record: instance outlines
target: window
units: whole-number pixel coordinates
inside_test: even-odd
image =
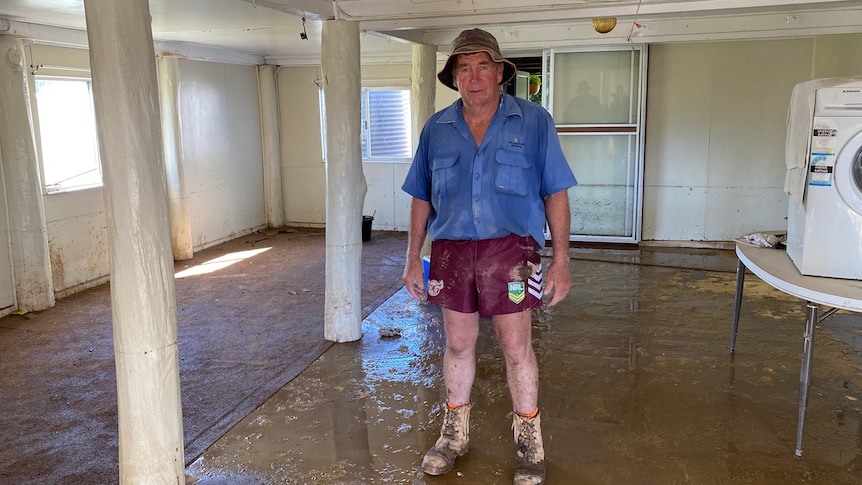
[[[413,156],[412,141],[411,102],[411,93],[409,88],[362,88],[361,93],[361,142],[362,158],[364,162],[410,162]],[[320,91],[321,130],[324,161],[326,158],[326,128],[324,91],[321,86]]]
[[[409,161],[412,157],[411,113],[410,105],[411,97],[409,89],[363,89],[361,98],[362,124],[362,156],[364,161]]]
[[[45,188],[48,193],[60,192],[98,186],[102,184],[101,170],[98,152],[98,144],[92,98],[91,81],[87,79],[71,78],[36,78],[35,85],[41,152]]]

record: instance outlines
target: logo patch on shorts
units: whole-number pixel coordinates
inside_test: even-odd
[[[429,280],[428,287],[427,291],[429,296],[437,296],[444,287],[444,282],[441,280]]]
[[[516,304],[520,303],[524,300],[525,296],[525,283],[521,281],[519,282],[508,282],[508,296],[511,301]]]

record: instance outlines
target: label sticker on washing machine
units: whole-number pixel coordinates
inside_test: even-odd
[[[809,185],[816,186],[831,186],[833,178],[833,163],[834,155],[825,153],[819,154],[812,153],[809,178]]]
[[[817,127],[819,128],[814,128],[813,133],[813,137],[833,137],[837,136],[837,129],[829,128],[823,128]]]

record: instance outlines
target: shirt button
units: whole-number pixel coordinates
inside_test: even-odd
[[[477,179],[477,181],[480,177],[480,176],[477,172],[475,175],[475,179]]]
[[[477,201],[479,200],[479,196],[474,196],[474,200]]]

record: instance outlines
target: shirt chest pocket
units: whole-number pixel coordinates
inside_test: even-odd
[[[526,196],[528,193],[529,183],[533,162],[525,157],[524,154],[514,153],[501,150],[496,152],[496,173],[494,181],[494,186],[496,191],[504,194],[520,196]]]
[[[443,197],[447,197],[455,192],[458,176],[456,163],[458,159],[458,154],[451,155],[439,155],[434,158],[431,163],[432,179],[432,193]]]

